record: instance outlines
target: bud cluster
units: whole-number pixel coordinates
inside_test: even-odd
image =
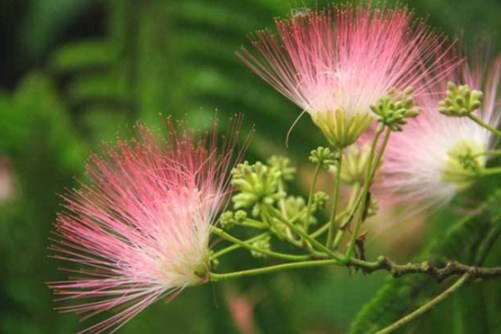
[[[300,212],[304,210],[306,206],[306,202],[304,198],[300,196],[289,196],[285,199],[284,204],[285,212],[287,217],[293,217],[297,216]]]
[[[247,218],[247,214],[244,210],[239,210],[235,212],[231,211],[227,211],[221,214],[220,219],[220,224],[223,228],[228,230],[234,227],[234,226],[242,224]]]
[[[290,165],[289,159],[275,156],[268,160],[267,164],[260,162],[251,164],[247,161],[236,166],[231,172],[232,176],[231,184],[235,187],[236,193],[232,198],[234,211],[226,211],[220,217],[220,225],[225,231],[237,226],[262,230],[268,230],[271,234],[265,238],[260,238],[252,242],[252,247],[270,251],[270,235],[294,245],[302,245],[302,241],[295,236],[290,227],[280,219],[269,215],[270,210],[277,209],[285,219],[289,219],[291,223],[302,229],[307,218],[309,226],[318,222],[313,213],[325,209],[330,197],[325,193],[320,191],[312,194],[310,212],[307,216],[307,202],[304,197],[287,195],[286,181],[292,180],[296,172],[295,168]],[[335,156],[330,149],[320,147],[312,152],[311,160],[326,168],[335,164]],[[252,256],[263,257],[263,252],[254,251]],[[262,221],[255,220],[256,217],[260,217]]]
[[[329,148],[320,146],[314,150],[311,151],[310,154],[309,160],[314,163],[317,164],[326,169],[328,169],[336,164],[336,157],[335,155]]]
[[[319,211],[325,209],[329,200],[329,195],[323,191],[319,191],[314,194],[313,199],[312,205],[313,207],[313,211]]]
[[[284,181],[289,181],[293,179],[295,175],[296,171],[296,168],[290,165],[290,159],[285,157],[277,156],[273,155],[275,156],[270,157],[267,162],[270,167],[274,169],[280,173],[280,178]]]
[[[377,104],[371,105],[371,109],[377,116],[377,121],[381,124],[388,126],[393,131],[402,131],[403,125],[407,124],[407,119],[415,117],[419,114],[419,109],[416,105],[412,96],[413,90],[411,86],[402,91],[393,88],[386,97],[381,98]]]
[[[277,201],[285,198],[286,195],[281,186],[283,182],[292,180],[297,170],[290,165],[290,159],[282,157],[273,156],[268,160],[268,164],[257,162],[251,165],[247,161],[236,166],[232,171],[232,184],[239,193],[233,197],[234,207],[236,209],[240,208],[251,209],[252,216],[259,216],[262,204],[272,205]]]
[[[483,96],[482,92],[478,90],[471,90],[468,85],[460,85],[458,86],[452,82],[449,82],[448,85],[446,98],[438,103],[439,109],[438,107],[439,112],[447,116],[460,117],[466,116],[468,115],[477,109],[480,108]]]
[[[251,243],[252,246],[263,250],[269,250],[271,249],[270,240],[271,242],[271,238],[268,234],[266,236],[255,241]],[[266,258],[266,254],[257,251],[251,250],[250,252],[253,257],[258,258]]]
[[[273,205],[276,201],[285,197],[285,193],[279,190],[279,182],[284,173],[278,169],[270,167],[260,162],[251,165],[247,161],[236,166],[232,171],[232,179],[231,183],[239,193],[232,198],[235,209],[242,208],[251,208],[252,216],[258,216],[261,211],[261,206],[264,204]]]

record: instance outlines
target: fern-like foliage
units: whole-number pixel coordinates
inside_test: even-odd
[[[151,124],[158,124],[158,114],[181,116],[187,115],[196,126],[208,126],[207,119],[213,116],[216,109],[220,118],[225,119],[236,113],[245,113],[247,129],[254,123],[257,129],[256,142],[268,144],[251,146],[251,155],[262,156],[284,150],[287,130],[300,114],[299,109],[258,79],[234,54],[243,44],[249,44],[248,35],[255,30],[273,27],[273,16],[289,14],[292,6],[282,1],[205,1],[197,0],[175,1],[152,1],[138,2],[126,0],[108,1],[109,14],[108,35],[100,38],[74,42],[64,46],[52,55],[48,65],[61,85],[62,97],[76,114],[76,121],[91,138],[111,139],[119,126],[140,119]],[[305,116],[305,120],[294,132],[292,154],[307,151],[321,139]]]

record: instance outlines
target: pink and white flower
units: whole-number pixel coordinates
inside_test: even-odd
[[[228,172],[234,162],[234,150],[241,118],[237,118],[230,130],[224,146],[219,153],[216,144],[216,126],[213,133],[197,140],[192,132],[182,124],[177,127],[169,120],[168,126],[169,133],[166,140],[156,141],[150,130],[141,125],[137,126],[139,135],[136,140],[120,142],[117,148],[108,148],[102,156],[93,155],[87,167],[90,182],[64,196],[65,210],[59,215],[56,227],[54,245],[50,247],[56,253],[55,258],[77,264],[82,268],[77,270],[66,269],[73,273],[68,280],[48,283],[55,294],[61,296],[60,300],[74,301],[73,305],[57,308],[63,312],[83,313],[88,318],[109,310],[116,310],[114,315],[84,331],[99,333],[106,331],[114,332],[134,316],[154,302],[166,296],[173,297],[185,287],[202,283],[206,280],[209,272],[209,240],[211,229],[217,214],[225,204],[228,191]]]
[[[466,84],[472,89],[481,90],[484,94],[482,106],[473,114],[493,127],[497,127],[501,120],[500,98],[498,94],[501,75],[501,55],[485,69],[485,62],[477,62],[471,66],[464,64],[448,77],[441,80],[430,89],[430,93],[416,98],[422,112],[418,117],[409,121],[403,132],[393,133],[383,158],[384,160],[376,187],[388,198],[403,202],[421,202],[431,206],[445,205],[459,191],[470,185],[473,180],[472,173],[465,168],[464,164],[472,164],[480,168],[485,166],[488,156],[483,154],[491,149],[495,144],[495,138],[492,133],[466,117],[448,117],[438,112],[438,102],[444,98],[448,81],[460,84]]]
[[[430,32],[424,24],[413,19],[413,14],[405,9],[376,9],[366,5],[333,7],[321,12],[309,11],[294,15],[288,20],[275,20],[278,36],[269,31],[259,31],[253,38],[254,53],[244,48],[237,54],[254,72],[310,115],[313,120],[333,146],[344,147],[350,145],[371,125],[374,117],[369,107],[394,88],[401,90],[413,85],[417,95],[421,92],[423,76],[436,65],[446,52],[445,39]],[[447,72],[451,68],[442,68]]]

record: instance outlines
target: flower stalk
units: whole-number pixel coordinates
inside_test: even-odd
[[[341,186],[342,160],[343,162],[343,151],[341,147],[338,151],[338,160],[336,168],[336,175],[334,187],[332,209],[331,208],[330,222],[327,239],[326,246],[331,249],[334,239],[334,232],[336,224],[336,215],[338,207],[339,201],[339,197]]]
[[[317,163],[314,173],[313,178],[310,189],[308,200],[306,215],[304,222],[304,230],[307,234],[308,232],[310,219],[311,215],[314,196],[315,191],[320,171],[322,167],[321,163]]]
[[[355,225],[353,233],[349,244],[346,252],[346,256],[349,260],[352,255],[355,246],[355,242],[359,232],[360,226],[364,218],[364,213],[367,207],[367,203],[366,202],[373,173],[372,168],[374,162],[377,166],[378,161],[373,161],[378,141],[385,127],[379,124],[373,139],[370,150],[368,160],[366,175],[363,186],[361,191],[360,204],[358,209],[358,213],[355,219]],[[389,132],[387,132],[387,136],[389,136]]]
[[[482,127],[488,130],[498,137],[501,137],[501,131],[483,121],[483,120],[472,113],[471,113],[467,115],[467,117]]]

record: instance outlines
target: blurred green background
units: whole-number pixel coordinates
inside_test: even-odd
[[[247,42],[247,35],[254,30],[273,26],[272,17],[289,15],[293,8],[308,6],[323,7],[325,1],[290,0],[144,0],[88,1],[76,0],[1,0],[0,5],[0,285],[0,333],[72,333],[87,327],[94,321],[80,322],[75,315],[58,315],[45,282],[64,278],[56,261],[48,258],[49,235],[61,201],[57,195],[74,186],[74,176],[82,178],[84,163],[90,152],[99,151],[102,141],[109,142],[138,119],[159,127],[159,114],[187,117],[202,127],[215,110],[222,119],[239,112],[245,113],[246,129],[255,124],[257,130],[247,156],[249,160],[265,158],[271,154],[288,154],[298,165],[299,181],[291,187],[302,193],[312,170],[306,159],[308,152],[324,142],[307,117],[303,117],[292,133],[288,149],[284,137],[300,110],[252,74],[234,55],[234,51]],[[190,289],[170,304],[160,301],[140,314],[122,329],[123,333],[345,333],[366,333],[391,322],[446,286],[419,276],[389,282],[383,273],[369,275],[328,268],[276,274]],[[456,223],[465,213],[459,207],[476,208],[500,182],[491,179],[480,184],[425,224],[411,221],[389,226],[388,219],[379,221],[383,234],[373,227],[374,241],[369,243],[369,256],[376,256],[383,251],[399,259],[432,257],[438,259],[456,258],[471,263],[501,264],[501,242],[483,247],[486,236],[498,233],[500,197],[491,197],[489,208],[476,218]],[[501,333],[501,284],[498,280],[471,284],[425,317],[401,330],[410,333]],[[431,25],[451,35],[462,34],[472,50],[480,37],[491,36],[494,46],[501,43],[501,2],[497,0],[416,0],[409,3],[419,16],[426,17]],[[222,266],[221,270],[234,270],[243,266],[267,264],[269,260],[252,260],[243,252]]]

